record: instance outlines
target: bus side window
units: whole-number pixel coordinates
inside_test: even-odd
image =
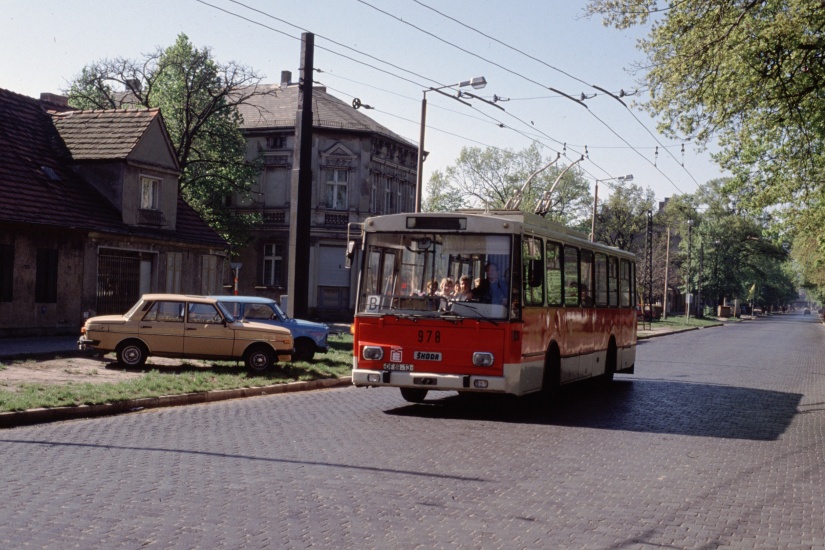
[[[621,294],[620,303],[620,307],[626,308],[632,306],[632,278],[631,265],[629,261],[622,259],[620,262],[620,288]]]
[[[564,246],[564,280],[565,300],[564,302],[566,306],[579,306],[579,285],[580,281],[579,274],[579,250],[571,246]]]
[[[533,237],[525,236],[523,242],[523,252],[522,256],[523,268],[524,305],[543,305],[543,276],[544,268],[542,260],[542,243],[540,239]]]
[[[547,241],[546,247],[546,277],[547,301],[548,305],[555,306],[563,305],[562,257],[560,244]]]
[[[581,282],[580,286],[581,296],[581,304],[585,307],[593,307],[593,252],[589,250],[582,250],[581,253],[580,263],[581,267],[580,270]]]
[[[619,303],[618,268],[618,259],[614,257],[609,257],[608,262],[608,282],[609,304],[610,307],[618,307]]]
[[[598,252],[595,256],[595,305],[598,307],[604,307],[608,306],[608,283],[607,279],[608,267],[608,259],[606,255]]]

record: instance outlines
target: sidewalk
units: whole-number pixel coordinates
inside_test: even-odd
[[[12,338],[0,338],[0,359],[7,358],[40,357],[51,354],[64,355],[80,354],[77,345],[79,334],[72,336],[28,337]],[[350,330],[350,325],[346,323],[328,323],[330,335],[337,334],[348,334]]]
[[[648,323],[639,323],[637,329],[637,338],[640,340],[689,331],[724,326],[725,321],[720,321],[711,325],[697,326],[664,326],[660,325],[656,322]]]
[[[39,357],[50,354],[63,355],[80,354],[77,345],[78,336],[27,337],[23,338],[6,338],[0,339],[0,359],[4,358],[27,357]]]

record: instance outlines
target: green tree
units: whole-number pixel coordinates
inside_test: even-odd
[[[691,237],[687,239],[683,230],[681,244],[683,258],[687,256],[689,243],[691,260],[690,275],[691,289],[702,294],[702,302],[712,307],[736,300],[746,302],[751,287],[756,283],[764,300],[777,307],[790,302],[796,294],[794,279],[788,276],[787,260],[788,256],[786,243],[773,241],[766,230],[766,220],[765,216],[751,214],[748,210],[740,208],[740,196],[727,192],[725,180],[719,179],[700,187],[692,196],[689,203],[694,213],[686,213],[691,219]]]
[[[625,250],[640,254],[644,251],[647,228],[647,212],[654,209],[655,197],[653,191],[632,183],[614,186],[611,195],[599,206],[596,218],[595,233],[595,240]]]
[[[717,162],[735,176],[726,184],[739,192],[742,204],[756,211],[772,205],[774,218],[784,221],[791,228],[807,227],[818,243],[817,257],[825,258],[825,226],[816,223],[825,217],[825,93],[825,32],[825,11],[821,0],[693,0],[671,3],[661,10],[653,0],[590,0],[586,13],[602,15],[604,23],[621,29],[650,23],[649,35],[638,43],[648,59],[639,67],[642,83],[649,91],[649,99],[643,106],[661,119],[660,128],[668,137],[693,140],[702,147],[715,138],[722,149],[714,156]]]
[[[235,216],[226,206],[226,199],[236,194],[244,195],[256,181],[262,167],[259,159],[247,159],[246,141],[240,130],[241,118],[236,107],[257,95],[272,93],[257,86],[262,79],[253,70],[235,63],[221,64],[214,60],[208,48],[196,49],[185,34],[180,34],[172,47],[158,49],[139,60],[119,58],[98,61],[84,68],[68,89],[70,105],[80,109],[160,108],[182,170],[180,185],[182,195],[208,223],[234,245],[242,244],[246,229],[259,220],[254,216]]]
[[[495,148],[463,148],[456,162],[443,171],[435,171],[427,185],[427,198],[424,209],[431,211],[444,211],[459,208],[503,208],[509,199],[513,198],[532,174],[549,163],[550,159],[543,158],[537,143],[521,151],[506,150]],[[563,175],[551,198],[551,205],[546,218],[581,229],[590,228],[588,223],[591,201],[588,182],[574,168]],[[544,191],[548,189],[563,170],[563,166],[554,165],[534,177],[521,202],[521,210],[532,211]]]

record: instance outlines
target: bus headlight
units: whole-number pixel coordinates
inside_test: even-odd
[[[494,357],[492,353],[486,352],[475,352],[472,359],[473,365],[481,367],[488,367],[493,365],[494,361]]]
[[[376,373],[371,373],[367,375],[367,382],[372,383],[377,383],[381,382],[381,375]]]
[[[384,355],[383,348],[379,346],[364,346],[362,353],[363,358],[366,360],[376,360],[374,361],[382,360]]]

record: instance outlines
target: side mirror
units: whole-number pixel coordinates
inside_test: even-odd
[[[351,269],[355,253],[356,241],[352,240],[348,242],[346,251],[345,266],[346,269]]]

